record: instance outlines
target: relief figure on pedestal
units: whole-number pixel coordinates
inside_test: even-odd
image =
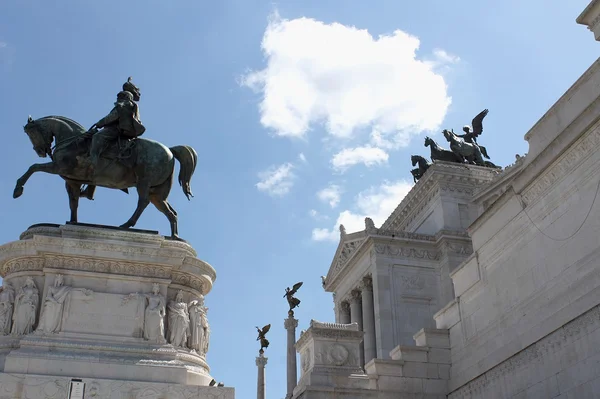
[[[0,336],[2,336],[10,334],[11,321],[13,312],[13,307],[15,296],[14,288],[12,286],[10,282],[3,280],[3,284],[0,290]]]
[[[208,308],[204,306],[204,297],[200,296],[199,298],[189,303],[189,311],[191,328],[191,332],[188,344],[189,348],[195,351],[199,354],[207,354],[209,346],[210,330],[207,318],[207,314]]]
[[[39,323],[35,332],[37,334],[50,333],[57,333],[60,331],[62,318],[66,302],[72,292],[82,292],[85,296],[89,297],[92,295],[92,291],[87,289],[77,289],[63,285],[63,276],[59,274],[55,277],[54,286],[50,288],[45,299]]]
[[[152,289],[152,293],[148,294],[142,294],[134,293],[129,295],[124,298],[124,302],[127,302],[131,299],[135,298],[139,299],[143,298],[144,313],[143,330],[143,339],[161,344],[165,344],[166,340],[164,336],[164,319],[166,315],[166,302],[164,296],[160,294],[160,285],[154,282]]]
[[[19,335],[30,334],[33,330],[35,324],[37,311],[39,300],[39,293],[32,278],[31,277],[27,277],[25,285],[19,289],[15,299],[13,319],[13,324],[11,332],[14,335]]]
[[[179,290],[174,301],[171,301],[168,306],[168,315],[169,319],[168,332],[168,339],[169,343],[176,347],[186,347],[187,339],[190,332],[190,321],[189,317],[188,306],[183,299],[183,291]]]

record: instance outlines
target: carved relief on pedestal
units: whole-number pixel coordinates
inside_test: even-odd
[[[327,353],[327,359],[328,363],[337,366],[342,366],[346,364],[349,358],[349,353],[348,349],[344,346],[340,344],[333,344],[328,348]]]
[[[418,273],[413,275],[401,275],[400,278],[401,285],[403,289],[411,291],[420,291],[425,287],[425,283],[422,277]]]
[[[307,348],[301,357],[301,367],[303,372],[307,372],[310,367],[311,363],[311,355],[312,353],[310,348]]]
[[[0,336],[10,335],[10,331],[13,313],[13,306],[15,297],[15,293],[11,283],[4,280],[0,292]]]
[[[143,337],[146,340],[160,344],[165,344],[166,340],[164,336],[164,319],[166,314],[165,299],[159,292],[160,288],[158,284],[154,282],[151,294],[143,294],[133,293],[123,298],[123,304],[127,304],[132,299],[142,300],[141,304],[144,308],[143,312],[144,316],[142,325]]]
[[[33,331],[36,321],[36,317],[39,300],[39,292],[32,278],[31,277],[27,277],[25,285],[20,288],[16,296],[14,306],[13,323],[11,333],[14,335],[22,335],[29,334]]]
[[[201,355],[205,355],[208,351],[209,347],[210,329],[207,318],[207,314],[208,308],[204,306],[204,297],[202,296],[191,302],[188,306],[189,314],[190,318],[191,332],[188,343],[189,348]]]
[[[168,306],[168,341],[175,347],[186,347],[188,337],[190,330],[190,322],[188,306],[183,299],[183,291],[179,290],[174,301],[171,301]]]
[[[61,329],[62,320],[64,311],[72,294],[80,292],[85,296],[84,301],[88,301],[92,299],[93,291],[86,289],[75,289],[71,287],[63,285],[63,276],[59,274],[55,277],[54,286],[50,288],[45,299],[38,326],[35,332],[36,334],[53,333],[58,333]]]

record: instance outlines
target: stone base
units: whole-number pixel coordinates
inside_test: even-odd
[[[133,382],[118,380],[96,379],[85,378],[77,380],[83,383],[83,396],[70,394],[72,378],[68,377],[15,374],[0,373],[0,398],[5,399],[64,399],[68,398],[75,399],[91,398],[104,399],[218,399],[235,399],[235,388],[223,387],[196,386],[143,382]]]
[[[146,342],[119,342],[104,340],[99,335],[94,341],[89,337],[84,338],[75,334],[54,334],[25,336],[18,343],[18,347],[7,354],[4,363],[4,372],[43,375],[54,375],[78,378],[117,378],[131,381],[154,382],[158,381],[178,384],[208,386],[212,378],[209,373],[205,358],[187,349],[179,349],[169,345],[151,345]],[[0,337],[0,343],[5,340],[10,337]]]

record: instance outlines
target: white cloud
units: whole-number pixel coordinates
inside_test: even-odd
[[[320,221],[324,220],[328,220],[330,218],[326,215],[324,215],[318,212],[317,210],[312,209],[308,212],[309,214],[309,216],[315,220]]]
[[[299,158],[301,162],[306,163],[307,163],[307,160],[304,154],[302,153],[300,153],[298,157]]]
[[[331,161],[331,163],[334,169],[342,172],[354,165],[362,163],[368,167],[385,163],[387,162],[389,157],[387,153],[382,149],[370,146],[366,146],[362,147],[358,147],[349,149],[345,149],[334,155]]]
[[[330,208],[334,208],[339,204],[342,191],[341,187],[334,184],[332,184],[327,187],[321,190],[317,193],[317,197],[322,201],[327,203],[332,207]]]
[[[329,134],[338,137],[354,137],[362,131],[374,131],[380,142],[394,148],[404,145],[412,135],[422,131],[438,129],[451,102],[443,76],[434,71],[440,63],[454,62],[456,58],[438,49],[434,55],[435,62],[416,59],[416,52],[420,44],[419,39],[400,30],[375,38],[367,31],[336,23],[328,24],[309,18],[286,20],[275,16],[269,23],[262,41],[262,49],[268,62],[263,70],[251,72],[242,77],[240,83],[261,93],[263,97],[260,105],[261,123],[279,136],[303,137],[316,124],[324,124]]]
[[[357,195],[353,210],[345,210],[340,213],[333,228],[332,229],[320,228],[313,229],[312,234],[312,239],[316,241],[335,241],[339,240],[339,225],[343,223],[348,233],[364,230],[364,220],[366,216],[372,218],[376,226],[380,226],[400,203],[413,186],[413,184],[405,181],[400,181],[393,183],[386,182],[377,187],[373,187],[361,192]]]
[[[295,176],[292,170],[294,166],[290,163],[286,163],[277,167],[273,166],[264,171],[260,172],[258,176],[262,180],[255,185],[259,191],[265,192],[272,196],[283,196],[289,192],[294,183]]]

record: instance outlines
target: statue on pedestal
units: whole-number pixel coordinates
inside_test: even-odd
[[[292,288],[287,287],[284,296],[287,300],[290,308],[288,313],[292,318],[293,316],[293,309],[297,307],[298,307],[301,302],[300,300],[294,297],[294,295],[303,284],[303,282],[299,282],[295,284],[294,284]]]
[[[13,306],[15,298],[15,293],[11,283],[3,279],[3,284],[0,290],[0,336],[10,335],[11,322],[13,313]]]
[[[186,347],[187,339],[190,332],[190,321],[188,309],[188,305],[183,301],[183,291],[179,290],[174,301],[171,301],[168,306],[168,316],[169,320],[168,329],[168,341],[175,347]]]
[[[28,276],[24,286],[20,288],[16,296],[14,305],[13,324],[11,331],[12,335],[23,335],[30,334],[33,330],[36,320],[36,315],[39,302],[39,292],[32,278]]]
[[[266,339],[266,335],[270,329],[271,325],[269,324],[268,324],[261,329],[257,327],[254,327],[257,329],[258,333],[257,341],[260,341],[261,347],[259,351],[260,355],[264,354],[264,349],[268,348],[270,342]]]
[[[192,147],[186,146],[167,147],[158,142],[138,137],[145,129],[139,120],[139,111],[135,102],[139,97],[139,90],[129,80],[117,96],[115,107],[108,116],[99,121],[89,130],[71,119],[61,116],[48,116],[35,120],[29,117],[24,129],[39,157],[50,157],[51,162],[31,165],[28,169],[17,181],[13,194],[14,199],[20,197],[28,180],[34,172],[43,172],[60,176],[65,180],[71,213],[70,222],[74,223],[78,221],[78,204],[81,197],[91,199],[96,186],[122,190],[126,192],[129,187],[136,187],[138,194],[138,203],[133,215],[120,228],[130,228],[135,226],[139,218],[150,202],[169,219],[172,238],[179,239],[178,234],[177,213],[167,200],[171,189],[174,176],[175,160],[180,163],[178,181],[188,199],[192,197],[190,182],[197,164],[197,153]],[[105,128],[98,132],[97,127]],[[86,190],[81,189],[87,184]]]
[[[191,301],[188,307],[190,317],[191,331],[188,344],[189,348],[195,351],[199,354],[204,355],[208,352],[210,335],[210,329],[207,318],[207,314],[208,308],[204,306],[204,297],[200,296],[198,299]]]
[[[154,283],[152,287],[152,293],[148,294],[143,294],[133,293],[122,299],[125,303],[134,298],[143,298],[144,311],[143,334],[143,338],[148,341],[154,342],[158,344],[165,344],[166,340],[164,336],[165,331],[164,324],[164,319],[166,315],[166,305],[164,296],[160,294],[160,284]]]
[[[59,274],[55,277],[54,286],[50,288],[44,302],[44,306],[41,314],[39,323],[35,332],[36,334],[51,333],[56,333],[60,331],[62,317],[65,303],[70,294],[77,291],[81,292],[88,297],[92,295],[93,291],[86,289],[75,289],[71,287],[63,285],[63,276]]]

